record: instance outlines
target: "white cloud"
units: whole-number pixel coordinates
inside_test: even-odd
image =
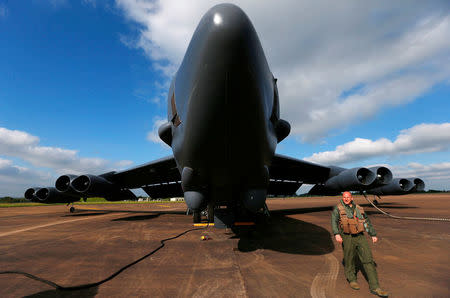
[[[161,125],[167,122],[167,121],[160,117],[155,117],[153,120],[153,124],[152,129],[147,135],[147,140],[155,143],[159,144],[165,148],[171,148],[161,140],[158,134],[158,130]]]
[[[365,120],[387,108],[406,104],[424,93],[436,84],[450,78],[450,45],[448,41],[450,34],[450,5],[448,1],[347,1],[337,3],[333,1],[305,1],[287,0],[280,2],[244,1],[230,1],[238,4],[250,17],[258,33],[273,73],[278,78],[282,115],[291,123],[293,135],[307,141],[313,141],[325,136],[331,131]],[[140,25],[139,36],[127,40],[133,47],[142,49],[151,60],[155,68],[162,70],[165,75],[172,75],[180,63],[189,41],[202,15],[211,7],[222,1],[184,1],[166,0],[162,1],[116,0],[116,5],[124,14],[126,18]],[[359,86],[352,93],[345,92]]]
[[[5,196],[22,197],[25,190],[29,187],[41,185],[49,185],[52,181],[53,176],[48,173],[34,170],[14,165],[12,161],[10,160],[0,158],[0,197]]]
[[[378,156],[407,154],[444,151],[448,150],[450,146],[450,123],[444,123],[440,124],[420,124],[401,131],[394,142],[384,138],[373,141],[368,139],[356,138],[352,141],[336,147],[335,151],[330,151],[315,153],[311,156],[304,159],[306,160],[322,164],[341,164]]]
[[[418,177],[424,180],[427,189],[450,190],[450,162],[441,162],[443,163],[438,163],[426,165],[419,163],[410,163],[405,166],[395,166],[391,167],[391,168],[397,177]]]
[[[120,161],[115,163],[99,158],[92,158],[78,157],[78,151],[54,147],[39,146],[39,138],[23,131],[15,130],[11,130],[0,127],[0,155],[16,157],[28,162],[37,167],[42,167],[49,168],[60,174],[70,173],[79,174],[86,173],[99,174],[110,170],[124,167],[132,163],[129,161]]]

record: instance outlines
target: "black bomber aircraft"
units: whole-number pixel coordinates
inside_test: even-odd
[[[303,183],[315,185],[309,193],[322,195],[335,194],[346,190],[363,191],[376,195],[404,194],[424,190],[424,183],[420,178],[392,179],[392,172],[387,167],[362,167],[347,169],[334,166],[325,166],[276,154],[276,145],[290,134],[290,123],[280,118],[279,98],[276,79],[270,70],[257,34],[247,15],[237,6],[230,4],[220,4],[212,8],[204,15],[194,33],[182,62],[171,83],[168,95],[168,110],[167,121],[159,129],[159,136],[173,150],[173,155],[126,170],[98,175],[63,175],[56,180],[55,187],[31,188],[25,191],[26,199],[47,203],[70,203],[87,197],[100,196],[112,201],[136,198],[130,189],[141,188],[152,198],[183,196],[188,207],[193,213],[194,222],[201,221],[201,211],[206,209],[209,221],[218,220],[230,225],[243,213],[255,213],[266,207],[265,202],[268,195],[293,195]]]

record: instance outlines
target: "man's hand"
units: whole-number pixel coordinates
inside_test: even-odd
[[[339,243],[342,243],[343,241],[343,240],[340,234],[336,234],[335,236],[335,240]]]
[[[372,242],[375,243],[378,241],[378,238],[375,236],[370,237],[372,238]]]

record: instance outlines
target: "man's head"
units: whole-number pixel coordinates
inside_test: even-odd
[[[343,202],[347,205],[351,204],[353,200],[352,194],[350,192],[346,191],[347,192],[343,192]]]

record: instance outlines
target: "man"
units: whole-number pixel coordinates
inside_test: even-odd
[[[342,244],[344,255],[344,261],[345,275],[352,289],[359,290],[360,288],[357,282],[355,266],[355,256],[358,256],[366,273],[371,293],[383,297],[388,297],[388,293],[380,288],[376,270],[373,260],[371,250],[367,241],[364,235],[364,230],[370,235],[373,243],[377,243],[378,239],[374,229],[363,209],[363,208],[353,202],[353,198],[351,192],[344,192],[343,197],[337,206],[333,209],[331,222],[332,226],[332,231],[336,241]]]

